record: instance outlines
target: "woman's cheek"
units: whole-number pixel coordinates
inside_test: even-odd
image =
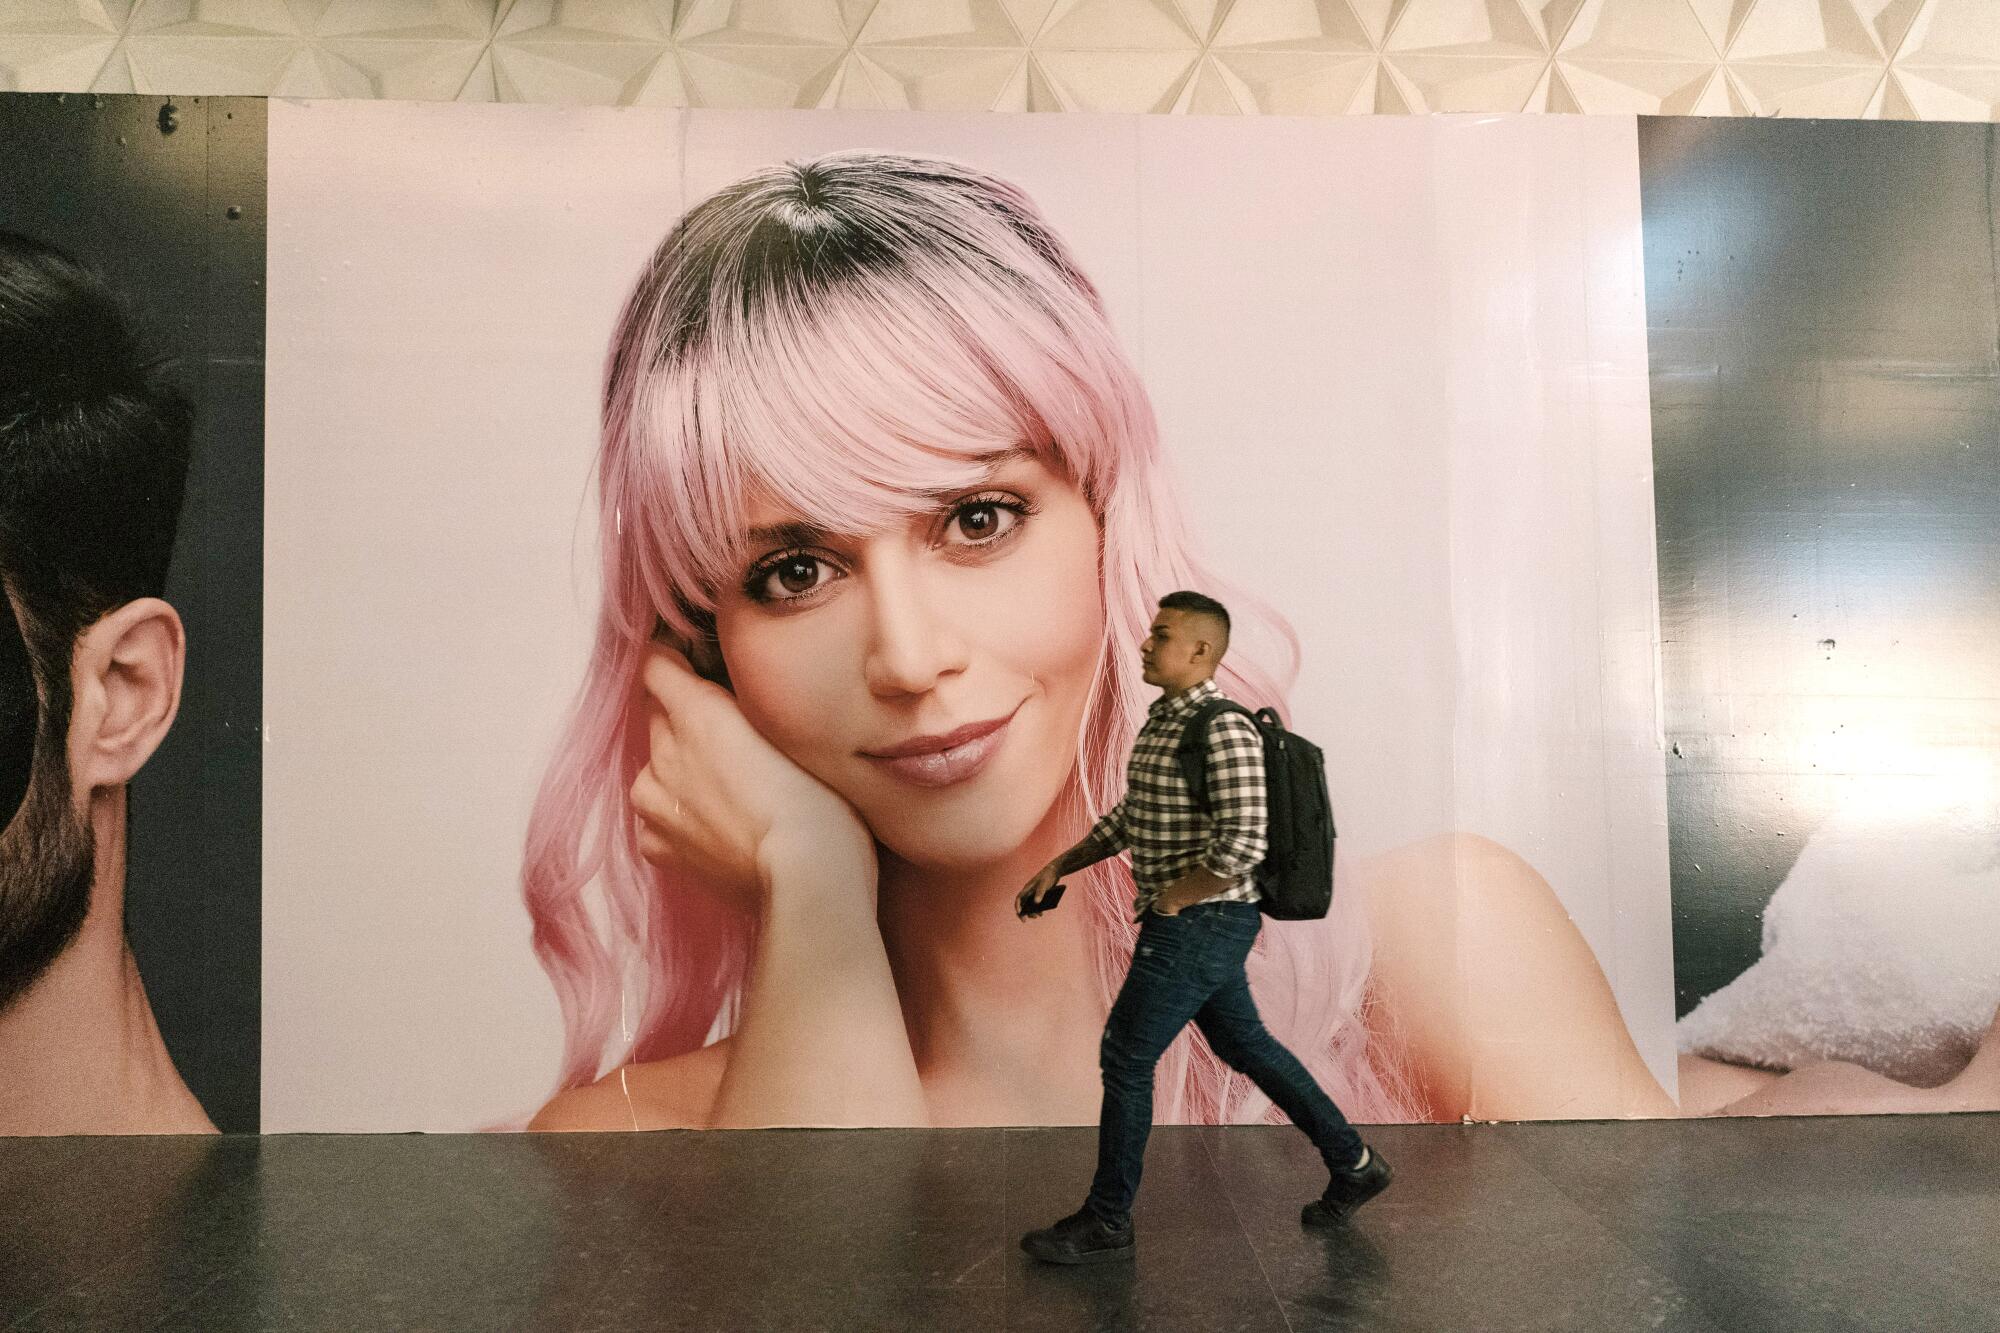
[[[830,687],[834,673],[823,645],[797,641],[796,636],[768,633],[739,636],[733,644],[725,633],[725,654],[737,703],[754,729],[783,754],[818,779],[828,780],[837,772],[836,755],[847,753],[828,733],[827,719],[842,715],[843,706]]]
[[[1101,588],[1094,565],[1085,565],[1087,576],[1057,595],[1048,618],[1050,635],[1061,651],[1061,665],[1073,672],[1081,672],[1086,678],[1095,672],[1106,621]]]
[[[1055,687],[1059,681],[1069,692],[1086,693],[1096,667],[1105,624],[1102,588],[1099,580],[1096,524],[1085,514],[1072,517],[1043,549],[1027,612],[1033,625],[1031,642],[1039,649],[1035,673]]]

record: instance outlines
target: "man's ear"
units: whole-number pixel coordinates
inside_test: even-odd
[[[71,772],[78,786],[91,791],[129,783],[157,749],[173,723],[180,703],[185,654],[185,631],[176,611],[161,599],[143,598],[120,606],[97,621],[79,637],[72,658]]]

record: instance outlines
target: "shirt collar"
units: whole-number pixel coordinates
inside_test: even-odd
[[[1180,716],[1191,712],[1202,703],[1219,696],[1220,690],[1212,678],[1177,696],[1163,697],[1152,704],[1149,709],[1150,716],[1157,718]]]

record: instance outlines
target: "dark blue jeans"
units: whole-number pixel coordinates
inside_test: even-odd
[[[1250,903],[1213,902],[1194,905],[1171,917],[1148,913],[1141,927],[1131,968],[1111,1011],[1101,1045],[1100,1060],[1104,1085],[1097,1170],[1086,1206],[1104,1220],[1120,1223],[1130,1216],[1152,1120],[1155,1065],[1190,1020],[1198,1026],[1219,1058],[1245,1075],[1312,1140],[1331,1170],[1350,1168],[1362,1152],[1362,1141],[1336,1106],[1295,1057],[1270,1035],[1257,1013],[1245,975],[1245,961],[1262,923],[1259,908]]]

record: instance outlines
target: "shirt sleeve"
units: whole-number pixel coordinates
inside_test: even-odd
[[[1079,847],[1092,863],[1115,856],[1129,848],[1129,834],[1124,818],[1124,803],[1122,799],[1118,804],[1104,814],[1091,829]]]
[[[1216,715],[1208,724],[1207,797],[1212,823],[1211,837],[1202,855],[1202,865],[1219,878],[1234,881],[1246,877],[1264,860],[1268,850],[1268,811],[1262,738],[1255,724],[1245,715],[1233,712]]]

